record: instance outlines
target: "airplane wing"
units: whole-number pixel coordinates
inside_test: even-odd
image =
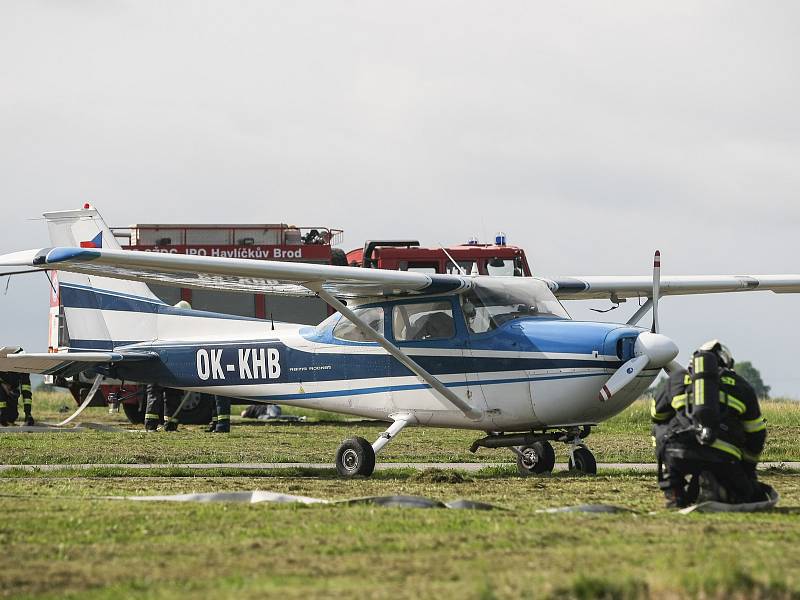
[[[463,291],[471,287],[469,277],[301,263],[185,255],[123,250],[57,247],[24,251],[0,256],[0,267],[50,269],[183,287],[296,296],[315,295],[313,289],[319,287],[338,297],[368,297]],[[661,276],[661,295],[682,295],[765,290],[780,293],[800,293],[800,275],[755,275]],[[652,293],[652,278],[647,276],[569,276],[553,278],[538,278],[546,283],[556,297],[562,300],[649,297]]]
[[[91,368],[112,363],[134,360],[148,360],[158,356],[152,353],[114,352],[86,352],[36,353],[24,353],[20,347],[1,347],[0,352],[0,372],[20,372],[62,376],[67,377]]]
[[[754,291],[771,291],[777,293],[800,293],[800,274],[788,274],[784,275],[734,275],[688,276],[660,276],[660,295],[683,295]],[[652,295],[653,279],[647,276],[570,276],[555,278],[542,278],[557,298],[562,300],[603,299],[618,299],[638,297],[648,297]]]
[[[61,270],[99,276],[135,280],[181,287],[211,289],[225,291],[300,296],[315,295],[309,287],[319,287],[339,297],[369,297],[424,293],[455,292],[467,289],[471,286],[468,278],[455,275],[442,275],[302,263],[171,254],[127,250],[57,247],[18,252],[0,256],[0,267],[32,267],[44,270]]]

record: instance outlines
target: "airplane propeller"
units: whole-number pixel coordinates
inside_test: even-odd
[[[639,334],[634,345],[634,357],[623,364],[607,381],[600,391],[599,398],[603,402],[608,400],[620,390],[630,383],[646,368],[663,368],[670,372],[676,368],[680,368],[679,364],[674,360],[678,353],[678,349],[675,343],[669,338],[659,333],[658,312],[658,304],[660,292],[660,271],[661,253],[657,250],[654,255],[652,301],[653,320],[650,332],[643,332]]]
[[[651,333],[659,333],[658,314],[658,308],[660,292],[660,272],[661,254],[659,250],[656,250],[654,256],[653,270],[652,313],[653,320],[652,321]]]

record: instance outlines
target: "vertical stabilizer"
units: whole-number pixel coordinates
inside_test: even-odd
[[[66,272],[60,272],[57,279],[58,291],[70,340],[69,347],[76,349],[106,350],[121,345],[155,339],[157,335],[156,306],[164,304],[152,293],[146,283]],[[48,225],[52,246],[115,249],[122,248],[96,209],[87,204],[82,209],[44,213]]]

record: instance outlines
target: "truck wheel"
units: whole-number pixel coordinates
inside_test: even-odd
[[[145,415],[146,406],[145,402],[138,402],[134,403],[122,403],[122,407],[125,415],[131,424],[143,424]]]

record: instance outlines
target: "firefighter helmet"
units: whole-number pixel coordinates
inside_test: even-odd
[[[729,349],[717,339],[713,339],[702,344],[697,350],[716,353],[721,365],[729,369],[732,369],[735,361]]]

